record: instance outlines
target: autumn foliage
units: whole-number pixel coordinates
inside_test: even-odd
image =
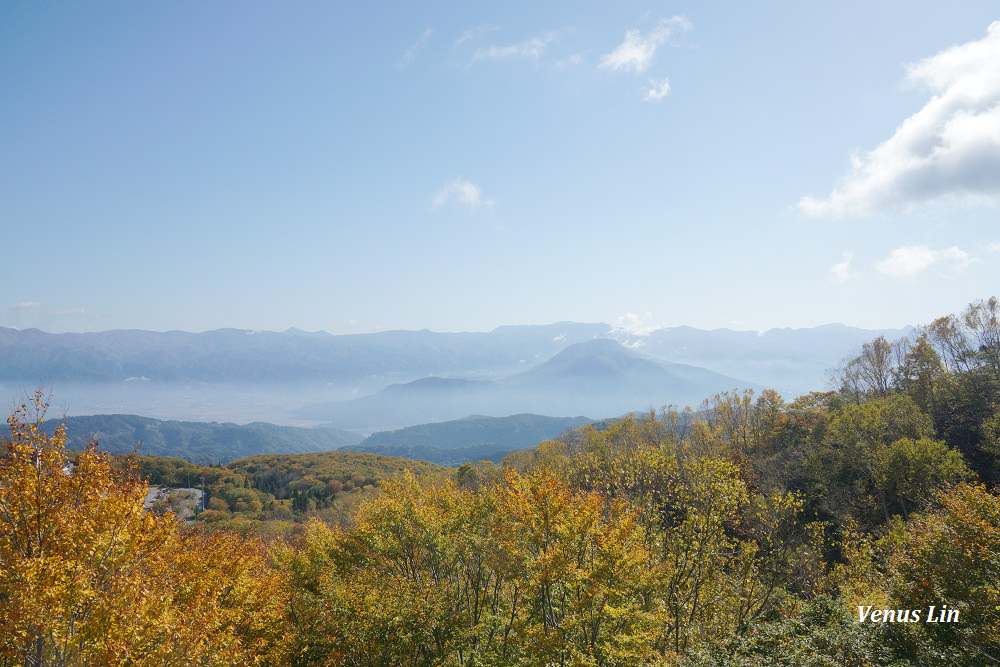
[[[90,447],[71,462],[63,446],[62,430],[48,437],[29,416],[43,414],[45,406],[38,394],[8,419],[11,435],[0,463],[0,664],[59,665],[176,664],[252,664],[266,654],[270,641],[268,621],[281,609],[282,591],[277,573],[268,562],[263,545],[228,534],[181,530],[176,518],[142,512],[147,485],[132,469],[116,470],[107,456]]]
[[[40,396],[15,411],[0,462],[0,665],[249,665],[410,666],[857,665],[979,665],[1000,663],[1000,371],[1000,305],[993,300],[973,305],[962,318],[941,318],[910,343],[876,340],[843,367],[839,391],[815,392],[788,403],[774,391],[724,393],[707,399],[698,411],[670,409],[606,421],[508,457],[502,466],[483,461],[451,471],[426,465],[396,474],[402,461],[356,455],[363,466],[324,455],[253,457],[226,467],[188,469],[184,462],[150,458],[113,460],[92,447],[75,455],[65,451],[62,429],[46,436],[35,417],[45,411]],[[191,527],[171,515],[142,512],[146,483],[145,475],[210,477],[208,508]],[[875,623],[858,621],[858,606],[879,610],[958,609],[954,623]],[[281,523],[266,542],[252,531]]]

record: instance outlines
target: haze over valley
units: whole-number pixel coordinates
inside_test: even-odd
[[[608,325],[565,322],[550,325],[502,327],[486,333],[448,333],[405,331],[340,336],[291,330],[279,333],[228,329],[201,333],[125,331],[52,335],[38,330],[0,329],[0,389],[13,396],[40,386],[50,391],[55,416],[67,416],[72,441],[78,447],[94,436],[110,451],[125,453],[141,441],[143,453],[180,456],[197,463],[219,463],[250,454],[322,451],[344,447],[415,457],[446,464],[487,455],[497,458],[590,421],[670,406],[696,408],[706,398],[725,391],[773,389],[790,398],[826,386],[825,372],[877,335],[898,339],[910,329],[870,331],[835,324],[811,329],[756,332],[679,327],[634,334]],[[370,434],[442,422],[441,442],[393,437],[365,441]],[[524,417],[550,420],[549,426],[525,439]],[[489,421],[488,434],[468,432],[469,417]]]

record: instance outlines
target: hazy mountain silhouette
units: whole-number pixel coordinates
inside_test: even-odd
[[[352,400],[325,403],[307,407],[297,413],[299,418],[326,421],[340,428],[357,429],[383,428],[387,425],[408,425],[421,414],[428,421],[449,421],[471,414],[512,414],[524,412],[552,415],[588,414],[600,418],[667,404],[692,405],[717,392],[755,386],[749,382],[691,366],[661,362],[628,350],[618,343],[606,338],[572,345],[532,369],[494,381],[430,378],[390,386],[372,395]]]
[[[660,390],[668,387],[677,392],[703,391],[708,387],[727,387],[735,383],[747,386],[751,383],[693,366],[662,361],[627,349],[618,342],[608,339],[597,339],[590,341],[571,345],[545,362],[531,369],[507,378],[505,383],[558,388],[572,392],[639,389]]]
[[[291,330],[276,332],[223,329],[199,333],[134,331],[52,334],[33,329],[0,328],[0,392],[13,396],[22,388],[43,385],[54,389],[54,404],[72,414],[131,413],[169,419],[295,423],[296,418],[323,421],[366,430],[453,419],[474,413],[503,415],[530,412],[560,415],[587,414],[597,418],[665,403],[697,403],[714,392],[751,384],[775,389],[787,397],[825,387],[825,372],[879,334],[895,340],[909,330],[870,331],[837,324],[807,329],[773,329],[766,332],[664,328],[641,335],[607,325],[563,322],[549,325],[500,327],[484,333],[441,333],[424,330],[345,335]]]
[[[121,381],[131,378],[144,378],[154,381],[269,382],[346,380],[384,375],[412,379],[428,375],[453,374],[491,374],[516,371],[518,367],[547,358],[569,344],[608,334],[609,325],[566,322],[540,326],[502,327],[486,333],[444,333],[427,331],[398,331],[336,336],[324,332],[308,333],[293,329],[281,332],[222,329],[200,333],[123,330],[92,333],[51,334],[35,329],[18,330],[0,327],[0,380],[35,383],[42,379],[54,381]]]
[[[891,341],[909,334],[912,328],[871,330],[836,324],[830,324],[816,327],[798,329],[776,328],[761,332],[724,329],[704,330],[683,326],[659,329],[642,336],[616,331],[612,336],[634,350],[659,358],[705,368],[728,375],[747,378],[786,394],[795,395],[823,388],[826,371],[878,336],[883,336]]]

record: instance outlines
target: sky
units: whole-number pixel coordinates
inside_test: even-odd
[[[759,330],[841,323],[872,329],[924,324],[998,292],[1000,277],[1000,15],[994,2],[660,2],[350,3],[302,2],[9,2],[0,4],[0,225],[6,244],[0,285],[0,326],[61,332],[130,329],[203,331],[217,328],[322,330],[337,334],[399,329],[484,332],[498,326],[562,321],[605,322],[637,331],[666,326]]]

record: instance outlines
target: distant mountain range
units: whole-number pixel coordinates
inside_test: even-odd
[[[323,332],[309,333],[293,329],[277,332],[222,329],[200,333],[123,330],[94,333],[51,334],[35,329],[18,330],[0,327],[0,380],[35,383],[42,379],[49,381],[98,382],[131,380],[233,382],[344,381],[379,376],[413,379],[428,375],[461,375],[511,372],[547,358],[569,344],[607,335],[609,326],[601,324],[562,323],[542,326],[502,327],[488,333],[441,333],[426,331],[392,331],[368,334],[334,336]]]
[[[123,330],[102,332],[53,334],[34,329],[20,330],[0,327],[0,382],[99,382],[131,380],[229,382],[349,381],[377,376],[402,382],[432,375],[493,377],[531,368],[573,344],[601,338],[612,338],[627,347],[662,360],[705,367],[721,374],[745,378],[763,385],[795,384],[796,389],[813,388],[822,372],[858,346],[880,335],[896,339],[910,329],[868,330],[834,324],[804,329],[773,329],[764,332],[697,329],[685,326],[659,329],[641,336],[603,324],[561,323],[533,326],[507,326],[481,333],[443,333],[427,331],[396,331],[351,335],[334,335],[299,331],[271,332],[225,329],[200,333]]]
[[[556,415],[585,413],[599,417],[615,416],[626,412],[671,404],[696,405],[704,398],[719,392],[740,388],[761,388],[752,383],[696,367],[659,361],[626,349],[618,342],[608,339],[596,339],[568,346],[548,360],[529,370],[493,380],[426,378],[409,383],[392,385],[372,395],[348,401],[330,402],[306,407],[296,413],[299,418],[329,422],[341,428],[362,430],[386,424],[404,425],[425,421],[447,421],[471,414],[491,413],[501,415],[527,412]]]
[[[788,397],[825,387],[825,371],[880,334],[895,340],[909,329],[871,331],[836,325],[804,329],[775,329],[761,333],[723,329],[707,331],[684,327],[664,328],[641,336],[607,325],[563,322],[549,325],[501,327],[486,333],[441,333],[426,331],[400,331],[340,336],[291,330],[280,333],[225,329],[201,333],[129,331],[63,334],[0,328],[0,394],[14,395],[40,385],[53,390],[53,404],[70,414],[131,413],[164,419],[313,425],[321,421],[364,432],[459,418],[471,414],[507,415],[525,413],[602,418],[665,404],[696,404],[715,392],[741,387],[774,388]]]
[[[484,459],[497,461],[510,452],[532,446],[588,421],[671,404],[695,406],[717,392],[746,388],[775,388],[788,397],[824,387],[824,372],[879,334],[894,340],[910,329],[871,331],[836,325],[804,329],[775,329],[763,332],[669,328],[638,335],[606,325],[564,322],[541,326],[501,327],[487,333],[446,333],[406,331],[340,336],[291,330],[279,333],[226,329],[201,333],[128,331],[70,334],[0,328],[0,391],[13,399],[40,384],[53,390],[53,408],[72,416],[66,418],[70,447],[81,448],[95,436],[106,450],[126,454],[141,440],[140,454],[180,457],[196,463],[218,463],[252,455],[327,451],[341,448],[417,458],[451,465]]]

